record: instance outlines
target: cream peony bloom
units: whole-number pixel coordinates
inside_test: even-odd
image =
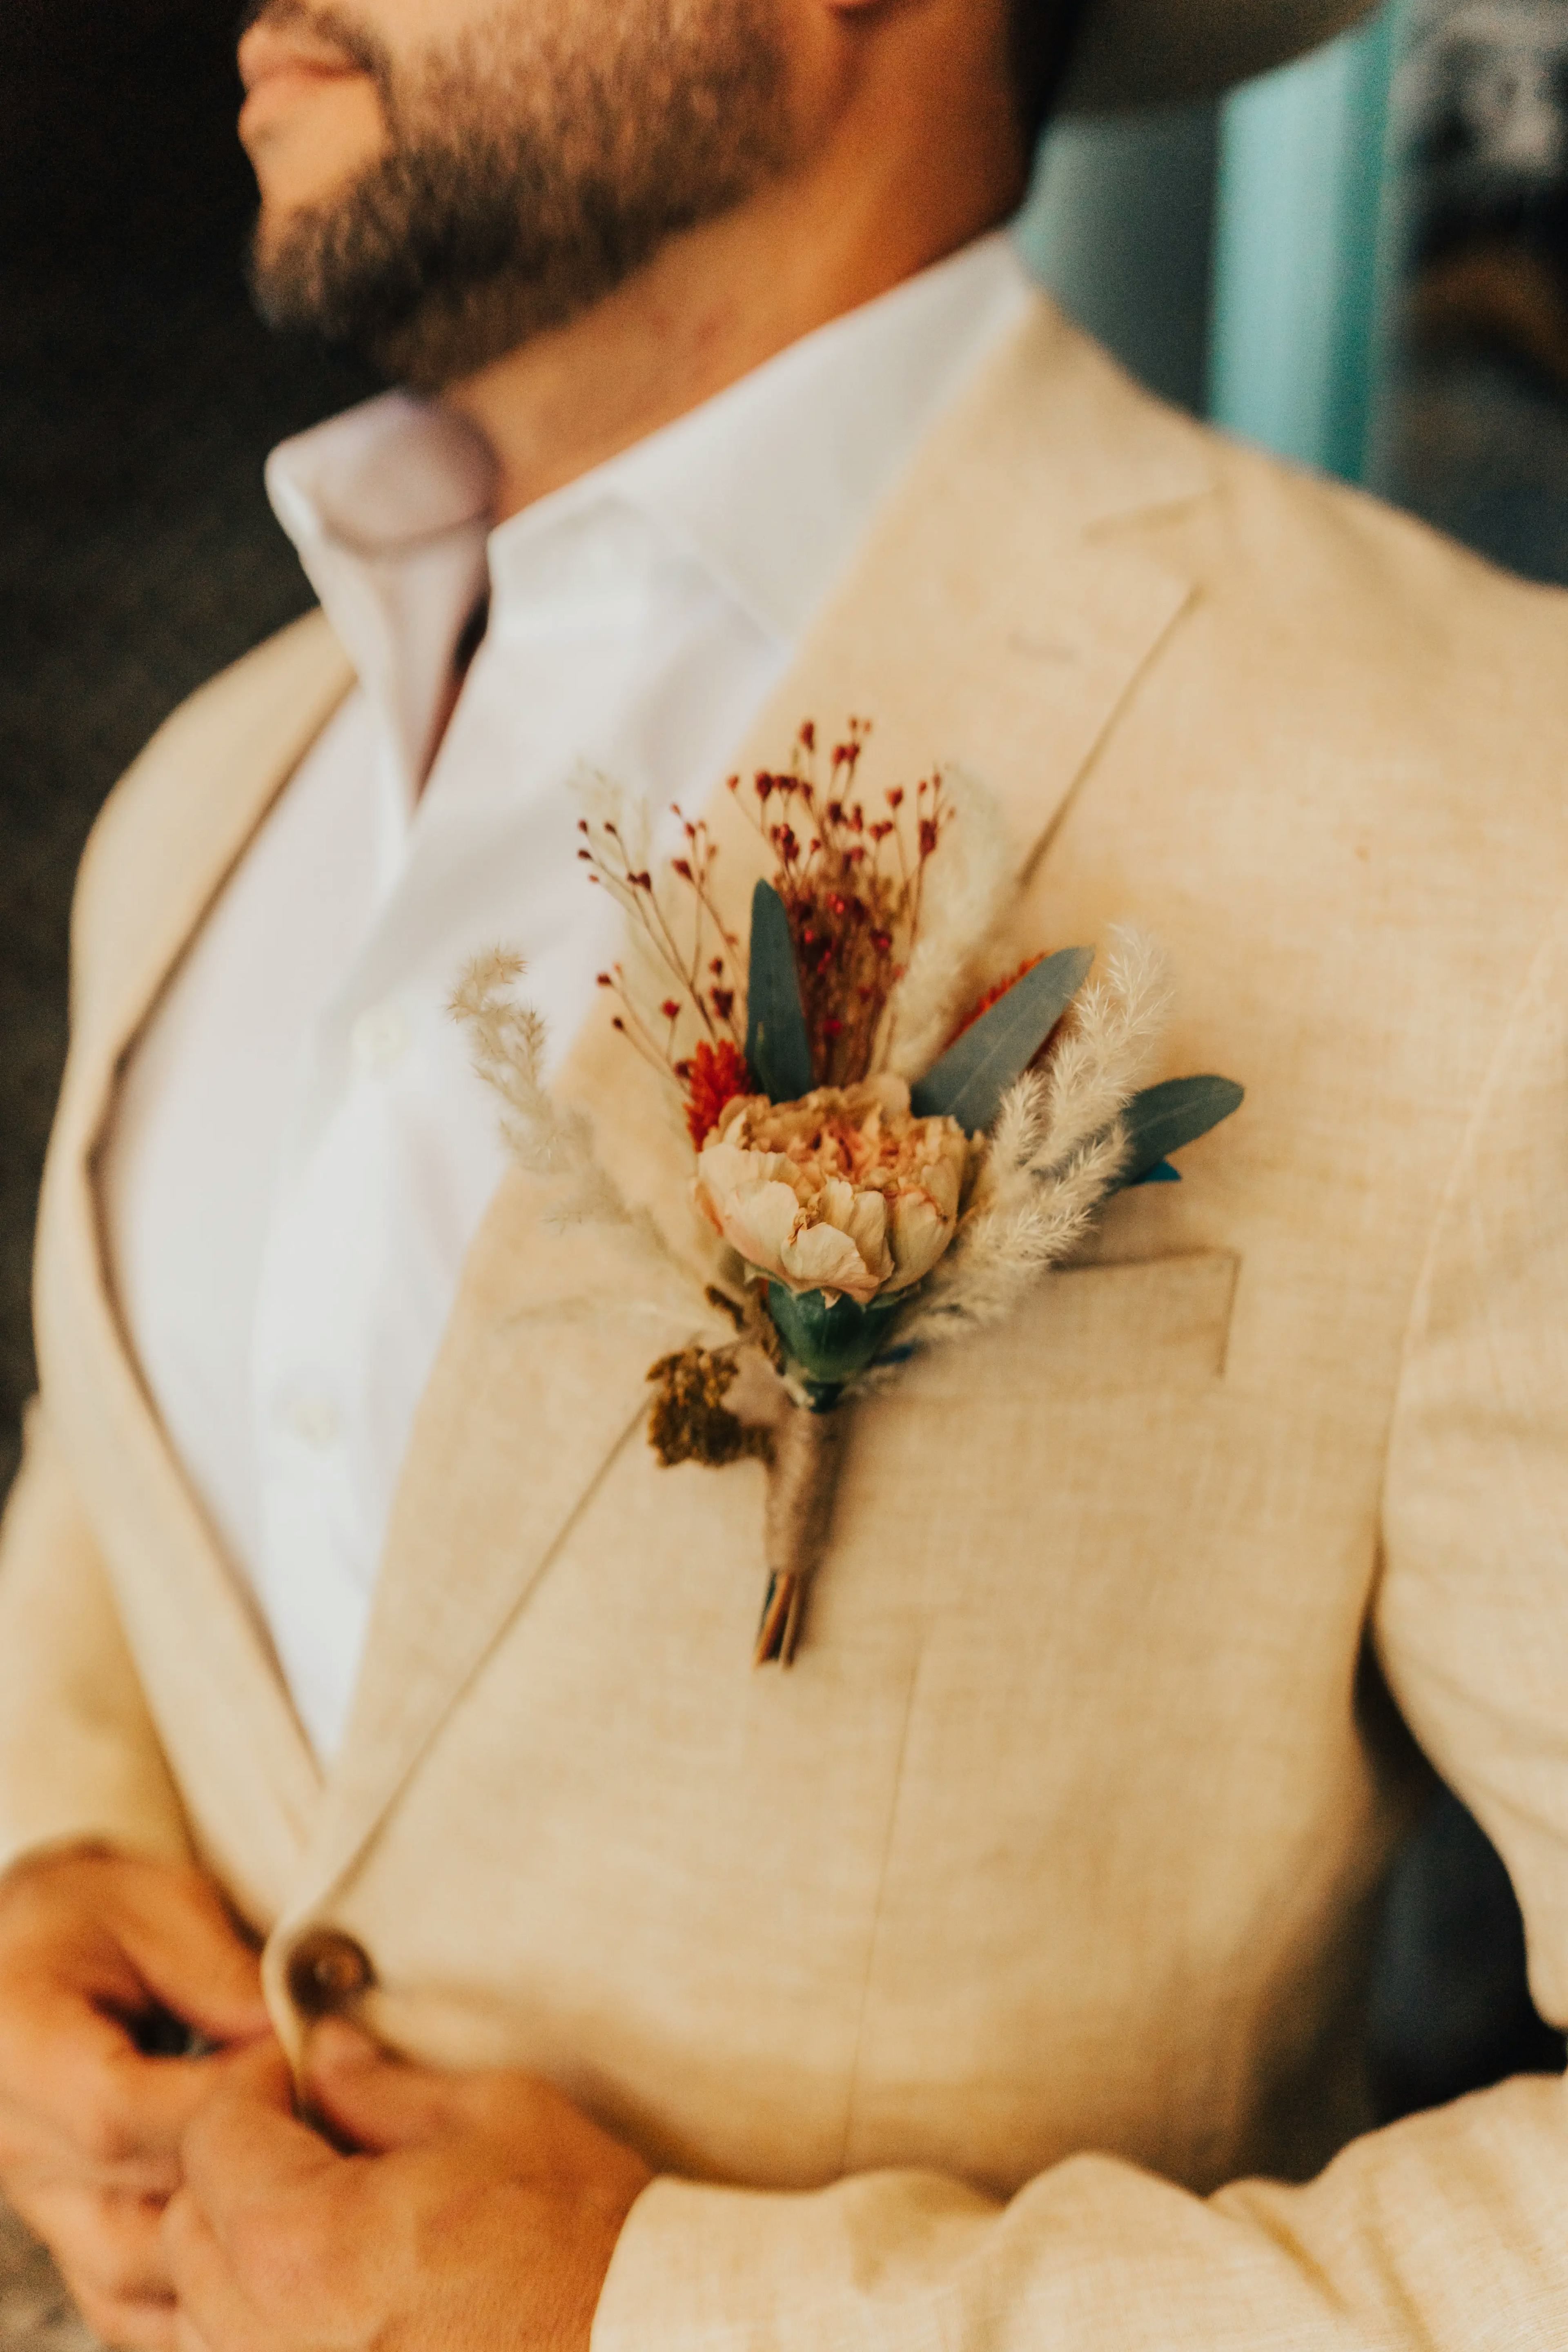
[[[846,1089],[820,1088],[795,1102],[774,1106],[763,1097],[743,1097],[731,1105],[698,1158],[695,1195],[701,1211],[743,1260],[794,1289],[847,1296],[861,1305],[919,1282],[937,1262],[953,1237],[969,1158],[969,1140],[952,1118],[912,1117],[906,1083],[886,1075]]]

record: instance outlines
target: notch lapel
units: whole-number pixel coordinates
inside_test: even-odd
[[[315,615],[276,638],[183,709],[144,754],[165,806],[138,810],[138,831],[157,870],[128,875],[115,907],[92,910],[98,963],[84,972],[73,1013],[75,1035],[42,1194],[36,1307],[40,1370],[49,1411],[91,1523],[100,1530],[119,1605],[198,1834],[253,1919],[275,1916],[297,1866],[319,1795],[319,1777],[261,1630],[174,1460],[134,1366],[111,1295],[96,1193],[95,1163],[122,1063],[189,940],[289,776],[352,682],[347,664],[324,622]],[[81,887],[93,891],[90,852]]]
[[[1040,859],[1117,712],[1187,603],[1190,583],[1120,538],[1123,521],[1204,493],[1212,473],[1203,436],[1149,400],[1045,302],[934,432],[876,528],[862,558],[751,734],[737,767],[777,767],[807,715],[832,730],[852,711],[874,718],[865,780],[911,781],[951,758],[982,777],[1005,805],[1026,877]],[[542,1187],[518,1175],[504,1182],[468,1260],[452,1322],[415,1429],[376,1601],[356,1706],[301,1890],[301,1913],[330,1897],[471,1676],[520,1609],[619,1447],[641,1444],[648,1361],[702,1328],[702,1243],[689,1207],[690,1150],[660,1082],[609,1026],[613,1008],[603,1001],[573,1050],[556,1089],[591,1113],[600,1160],[689,1271],[686,1289],[661,1276],[650,1250],[604,1226],[549,1227]],[[720,791],[710,809],[724,919],[740,936],[763,848],[730,794]]]

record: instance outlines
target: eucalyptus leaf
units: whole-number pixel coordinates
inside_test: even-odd
[[[773,1103],[795,1101],[811,1091],[815,1083],[811,1055],[787,914],[779,894],[765,881],[758,881],[753,894],[751,928],[746,1061],[763,1091]]]
[[[879,1297],[863,1307],[841,1294],[829,1305],[821,1290],[797,1294],[775,1280],[769,1283],[768,1307],[788,1357],[814,1384],[839,1389],[868,1368],[889,1336],[893,1322],[908,1300],[908,1293]]]
[[[1004,1097],[1024,1074],[1086,980],[1095,957],[1091,949],[1067,949],[1045,960],[1022,976],[981,1018],[971,1024],[912,1090],[912,1107],[919,1116],[950,1115],[971,1135],[989,1130],[996,1118]]]
[[[1168,1160],[1163,1160],[1146,1173],[1133,1178],[1124,1189],[1131,1189],[1147,1185],[1179,1183],[1183,1181],[1180,1171]]]
[[[1172,1154],[1208,1132],[1241,1108],[1246,1090],[1231,1080],[1210,1075],[1167,1081],[1136,1096],[1122,1115],[1131,1146],[1126,1170],[1119,1181],[1119,1189],[1128,1189],[1148,1179],[1169,1181],[1154,1173]]]

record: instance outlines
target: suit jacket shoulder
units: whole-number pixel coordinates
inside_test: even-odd
[[[1205,431],[1213,475],[1208,494],[1143,519],[1141,543],[1193,581],[1194,603],[1167,648],[1159,680],[1163,738],[1174,777],[1215,764],[1224,769],[1240,824],[1266,801],[1300,803],[1309,833],[1326,823],[1371,855],[1392,854],[1407,877],[1454,856],[1521,897],[1502,919],[1529,920],[1531,902],[1545,909],[1568,893],[1568,593],[1510,576],[1422,522],[1371,496]]]

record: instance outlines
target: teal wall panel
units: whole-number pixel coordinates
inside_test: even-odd
[[[1390,93],[1401,10],[1387,6],[1364,30],[1237,92],[1222,110],[1216,198],[1209,406],[1215,422],[1290,457],[1355,480],[1366,472],[1381,373],[1387,285],[1398,236],[1389,194]]]
[[[1206,398],[1218,110],[1212,105],[1165,110],[1135,117],[1064,122],[1047,140],[1031,196],[1016,224],[1017,243],[1030,267],[1072,315],[1152,389],[1197,412]]]

